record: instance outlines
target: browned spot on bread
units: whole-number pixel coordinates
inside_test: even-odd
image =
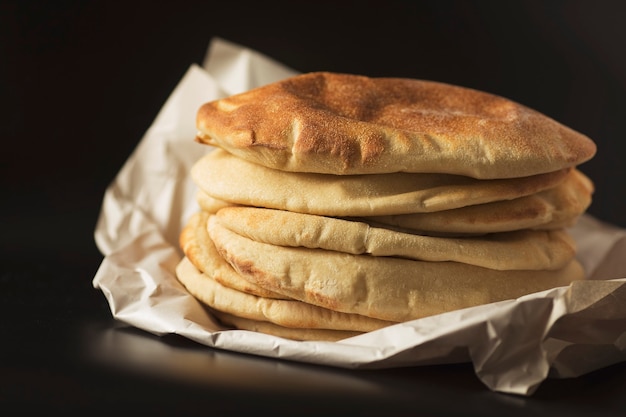
[[[235,255],[222,248],[217,248],[219,253],[237,272],[246,277],[259,286],[272,291],[279,291],[280,287],[274,278],[268,275],[263,271],[255,267],[253,262],[249,260],[242,260]]]
[[[335,298],[329,297],[317,291],[312,290],[307,288],[304,292],[305,296],[304,301],[309,303],[333,310],[337,310],[341,303]]]

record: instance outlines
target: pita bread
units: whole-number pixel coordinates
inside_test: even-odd
[[[217,212],[221,208],[233,206],[234,204],[229,203],[225,201],[217,199],[207,194],[203,190],[198,189],[196,195],[196,200],[198,204],[202,211],[213,214]]]
[[[578,170],[572,170],[564,182],[555,187],[535,194],[514,199],[426,213],[412,213],[399,215],[354,217],[345,215],[345,219],[362,221],[374,226],[389,228],[410,233],[438,236],[459,236],[478,235],[527,229],[536,230],[556,230],[573,226],[577,220],[591,204],[594,187],[590,179]],[[197,200],[202,210],[215,213],[221,208],[233,206],[242,206],[215,199],[199,189]]]
[[[348,331],[342,330],[320,329],[291,328],[281,326],[268,322],[244,318],[218,311],[213,311],[214,315],[223,323],[242,330],[247,330],[300,341],[326,341],[333,342],[362,334],[363,332]]]
[[[218,251],[239,273],[260,286],[304,302],[337,311],[362,315],[389,321],[401,322],[481,304],[519,297],[523,295],[555,287],[569,285],[572,281],[584,278],[584,272],[579,262],[574,259],[562,269],[546,271],[517,270],[509,271],[499,271],[456,262],[428,262],[389,257],[376,257],[364,255],[355,255],[320,249],[282,247],[254,241],[223,228],[211,227],[215,224],[209,221],[209,233]]]
[[[428,213],[415,213],[400,215],[364,217],[362,220],[371,224],[386,227],[395,227],[414,232],[442,235],[464,235],[492,233],[526,229],[543,230],[554,230],[571,227],[591,204],[594,186],[590,179],[579,170],[573,169],[564,182],[553,188],[520,198]]]
[[[192,215],[179,236],[179,243],[185,255],[196,268],[210,276],[223,285],[240,291],[262,297],[282,299],[288,298],[283,295],[270,291],[255,284],[245,279],[235,272],[230,265],[221,258],[217,252],[214,245],[209,236],[207,230],[208,213],[199,212]]]
[[[215,214],[219,209],[227,207],[240,206],[240,205],[229,203],[225,201],[217,199],[207,194],[201,189],[197,190],[196,200],[202,212],[203,211],[211,214]]]
[[[372,226],[362,222],[269,209],[246,207],[230,207],[221,209],[208,221],[216,223],[208,227],[222,227],[252,240],[278,246],[317,248],[357,255],[392,256],[432,262],[453,261],[499,270],[526,269],[530,270],[561,269],[575,256],[575,242],[565,230],[545,231],[524,230],[471,237],[448,238],[416,235]]]
[[[285,172],[257,165],[236,157],[220,149],[216,149],[198,160],[191,169],[191,177],[195,184],[212,198],[234,204],[271,208],[304,213],[332,216],[364,216],[387,215],[437,211],[516,198],[554,187],[566,179],[570,169],[566,169],[523,178],[480,180],[456,175],[395,173],[390,174],[343,176],[320,174]]]
[[[176,268],[176,273],[178,278],[192,295],[211,308],[225,313],[252,320],[268,322],[284,327],[303,329],[326,329],[363,332],[375,330],[395,323],[357,315],[338,312],[293,300],[283,300],[269,299],[248,294],[223,286],[209,276],[198,270],[187,258],[183,258]]]
[[[534,110],[502,97],[471,89],[430,81],[396,78],[371,78],[355,75],[316,72],[296,76],[243,93],[204,104],[197,113],[198,141],[223,148],[243,159],[278,170],[346,175],[401,172],[444,173],[484,179],[525,177],[572,167],[588,160],[594,156],[597,148],[591,139]]]

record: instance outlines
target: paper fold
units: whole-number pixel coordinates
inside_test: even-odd
[[[192,65],[172,93],[136,148],[106,191],[95,231],[95,240],[104,257],[92,284],[103,292],[116,319],[154,334],[178,334],[207,346],[257,355],[346,368],[381,368],[471,361],[480,380],[493,391],[531,395],[546,378],[577,376],[626,359],[626,231],[585,214],[571,231],[578,245],[578,255],[590,279],[518,299],[461,310],[396,325],[338,342],[299,342],[247,331],[224,331],[214,319],[176,280],[174,268],[182,256],[177,237],[191,214],[198,210],[194,185],[189,177],[190,167],[211,148],[194,142],[196,110],[204,102],[240,92],[296,74],[293,70],[253,50],[217,38],[212,40],[203,67]]]

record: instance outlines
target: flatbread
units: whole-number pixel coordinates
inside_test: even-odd
[[[362,332],[340,330],[322,329],[292,328],[281,326],[268,322],[244,318],[218,311],[213,311],[214,315],[223,323],[241,330],[247,330],[300,341],[324,341],[333,342],[362,334]]]
[[[204,191],[202,189],[198,189],[196,195],[196,200],[201,210],[212,214],[216,213],[220,209],[225,207],[240,206],[240,205],[231,203],[221,200],[215,198],[209,195]]]
[[[247,280],[234,271],[230,265],[221,258],[209,236],[207,230],[207,222],[209,218],[209,214],[205,212],[197,212],[192,215],[183,229],[179,237],[179,243],[185,255],[194,266],[214,279],[221,284],[239,291],[262,297],[281,299],[285,299],[290,298],[281,294],[270,291],[257,285],[253,282]]]
[[[278,246],[316,248],[358,255],[365,254],[382,257],[391,256],[433,262],[452,261],[500,270],[526,269],[530,270],[561,269],[575,256],[575,241],[565,230],[543,231],[523,230],[470,237],[433,237],[401,232],[379,227],[374,227],[362,222],[269,209],[246,207],[227,207],[218,211],[209,221],[215,223],[209,227],[218,228],[222,227],[252,240]]]
[[[553,188],[519,198],[428,213],[414,213],[399,215],[365,217],[362,220],[374,225],[391,226],[414,232],[451,235],[484,234],[526,229],[543,230],[556,230],[573,226],[577,220],[591,204],[594,186],[591,180],[578,169],[573,169],[564,182]]]
[[[231,203],[221,200],[215,198],[209,195],[205,192],[199,189],[198,189],[196,193],[196,200],[198,204],[202,211],[213,214],[217,212],[219,209],[235,205]]]
[[[571,227],[591,204],[594,186],[591,180],[577,168],[570,172],[565,180],[557,186],[531,195],[513,199],[426,213],[412,213],[399,215],[354,217],[344,216],[348,219],[362,221],[374,226],[393,228],[411,233],[416,233],[439,236],[462,236],[504,232],[527,229],[536,230],[556,230]],[[202,210],[214,213],[223,207],[242,206],[213,198],[201,190],[197,191],[197,201]]]
[[[192,181],[204,192],[215,199],[235,204],[271,208],[304,213],[332,216],[367,216],[404,214],[420,212],[431,212],[516,198],[554,187],[564,181],[571,169],[565,169],[523,178],[480,180],[456,175],[399,173],[345,176],[278,171],[245,161],[219,148],[199,159],[191,169]]]
[[[316,72],[296,76],[243,93],[204,104],[197,113],[198,141],[223,148],[243,159],[278,170],[346,175],[400,172],[445,173],[485,179],[531,176],[578,165],[592,158],[597,148],[591,139],[534,110],[502,97],[471,89],[432,81],[396,78],[370,78],[364,76],[323,72]]]
[[[208,306],[215,310],[250,320],[269,322],[279,326],[300,329],[327,329],[358,332],[365,332],[396,324],[392,322],[379,320],[363,316],[338,312],[293,300],[283,300],[269,299],[244,293],[222,285],[197,269],[187,258],[183,258],[176,268],[176,273],[178,278],[192,295]]]
[[[391,321],[400,322],[472,306],[519,297],[523,295],[555,287],[569,285],[572,281],[584,278],[584,270],[575,258],[563,269],[546,271],[517,270],[513,271],[499,271],[456,262],[428,262],[388,257],[376,257],[364,255],[355,255],[319,249],[284,247],[254,241],[232,232],[225,228],[214,228],[209,221],[209,233],[218,251],[239,273],[260,286],[304,302],[333,310]]]

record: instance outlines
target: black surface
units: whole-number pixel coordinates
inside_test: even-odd
[[[45,413],[55,410],[110,414],[130,409],[158,415],[209,414],[213,408],[225,412],[273,410],[293,414],[379,414],[406,411],[415,415],[508,416],[622,416],[626,411],[626,366],[621,363],[576,379],[546,381],[531,398],[488,392],[467,364],[374,371],[348,371],[265,359],[208,349],[178,337],[156,337],[113,321],[103,295],[90,285],[101,259],[92,237],[103,193],[191,63],[200,63],[213,35],[256,49],[302,72],[328,70],[379,76],[405,76],[450,82],[497,93],[537,109],[593,138],[599,146],[596,158],[580,167],[597,185],[590,214],[626,228],[626,201],[622,190],[626,175],[621,148],[626,129],[626,27],[626,3],[618,1],[493,1],[278,2],[140,1],[0,1],[0,137],[2,141],[0,173],[2,230],[0,234],[0,409]]]

